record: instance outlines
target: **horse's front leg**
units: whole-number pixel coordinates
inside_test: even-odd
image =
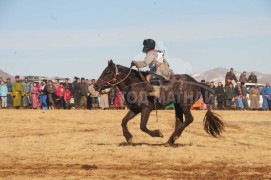
[[[148,134],[153,137],[163,137],[163,134],[159,131],[161,130],[154,130],[152,131],[147,128],[147,125],[151,111],[148,107],[144,108],[143,108],[141,112],[141,118],[140,129],[144,132]]]
[[[128,122],[136,116],[139,112],[135,112],[131,110],[130,110],[123,119],[122,122],[122,124],[123,134],[127,142],[130,144],[132,143],[132,138],[133,138],[127,127]]]

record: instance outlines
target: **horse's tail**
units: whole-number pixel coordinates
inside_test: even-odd
[[[205,104],[207,104],[208,111],[207,111],[203,121],[204,127],[204,129],[206,132],[214,137],[217,137],[221,135],[221,134],[224,130],[224,124],[221,119],[221,116],[216,113],[212,112],[210,109],[210,103],[211,105],[214,101],[214,99],[213,99],[215,94],[214,90],[204,84],[201,84],[201,93],[203,97]],[[209,95],[212,94],[212,96]]]
[[[213,136],[213,137],[217,137],[221,135],[221,134],[224,130],[224,124],[221,119],[221,117],[217,114],[213,112],[210,110],[209,109],[206,113],[206,114],[203,121],[204,127],[205,132]]]

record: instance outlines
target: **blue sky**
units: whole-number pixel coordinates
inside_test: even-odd
[[[239,71],[248,70],[253,70],[271,74],[271,1],[267,0],[209,0],[205,1],[197,0],[186,1],[178,0],[154,0],[150,1],[108,0],[93,1],[55,0],[38,1],[34,0],[0,0],[0,69],[14,75],[37,75],[73,77],[75,75],[90,78],[97,78],[105,67],[109,59],[113,59],[118,64],[129,66],[132,60],[139,60],[145,57],[141,52],[143,38],[154,38],[158,44],[158,49],[165,49],[167,59],[176,73],[192,73],[204,71],[216,67],[234,68]]]

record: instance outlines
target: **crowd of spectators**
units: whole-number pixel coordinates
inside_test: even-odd
[[[11,82],[9,77],[5,81],[0,76],[0,81],[1,83],[0,88],[1,104],[3,109],[8,108],[21,109],[19,108],[30,109],[40,109],[44,110],[65,109],[124,109],[124,99],[121,92],[117,87],[106,89],[100,93],[94,90],[95,79],[90,80],[83,78],[74,77],[73,82],[69,82],[68,78],[65,79],[64,82],[60,82],[59,79],[55,79],[54,82],[51,80],[43,80],[40,82],[30,82],[26,76],[22,81],[19,76],[15,76],[15,81]]]
[[[5,80],[0,77],[0,93],[2,108],[13,108],[18,109],[22,108],[27,109],[41,109],[45,110],[52,109],[50,110],[59,109],[125,109],[125,103],[123,93],[116,87],[114,87],[104,90],[100,93],[94,89],[95,79],[90,80],[83,78],[74,77],[73,82],[69,82],[68,77],[61,83],[59,79],[51,80],[43,80],[40,82],[30,82],[26,76],[22,81],[19,76],[15,76],[15,82],[11,82],[9,77]],[[206,83],[215,93],[210,104],[211,109],[228,110],[232,109],[245,110],[271,110],[271,89],[270,84],[268,81],[265,86],[260,89],[257,83],[257,76],[252,72],[248,78],[245,71],[241,74],[239,80],[237,78],[232,67],[225,77],[225,87],[222,82],[218,82],[216,87],[214,82],[206,82],[202,79],[202,83]],[[200,109],[206,109],[206,106],[201,98],[192,108],[196,107]],[[246,87],[247,83],[250,83],[250,88]]]
[[[227,109],[227,110],[231,109],[246,110],[271,110],[271,89],[269,81],[261,90],[259,87],[257,77],[253,72],[247,77],[246,70],[241,74],[239,80],[237,78],[232,67],[225,77],[225,86],[220,82],[215,86],[214,82],[205,82],[205,80],[202,80],[202,83],[206,83],[209,87],[213,89],[216,97],[212,98],[210,107],[211,109],[216,108],[220,110]],[[201,105],[200,109],[206,109],[206,105],[204,103],[202,98],[199,100]],[[250,86],[246,86],[249,82]],[[262,98],[262,104],[260,104],[261,100]]]

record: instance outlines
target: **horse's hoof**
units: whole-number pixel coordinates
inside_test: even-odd
[[[163,138],[164,137],[162,133],[161,134],[160,130],[154,130],[151,135],[153,137],[159,137]]]
[[[175,140],[179,139],[179,136],[175,136],[174,138],[173,136],[173,141],[177,141]]]
[[[172,147],[172,144],[168,143],[166,143],[165,142],[164,147]]]
[[[133,138],[131,138],[126,142],[130,145],[132,145],[132,142]]]
[[[160,131],[159,133],[159,137],[163,138],[164,137],[162,133]]]

